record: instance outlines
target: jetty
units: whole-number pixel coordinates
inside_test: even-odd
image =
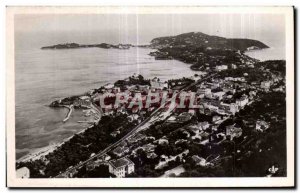
[[[66,105],[62,105],[65,107],[69,109],[69,111],[64,120],[62,121],[64,122],[68,121],[71,115],[74,108],[74,105],[68,105],[70,106]]]

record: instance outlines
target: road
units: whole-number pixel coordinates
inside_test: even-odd
[[[152,118],[155,118],[155,115],[165,107],[165,104],[169,102],[168,100],[167,102],[163,103],[159,108],[152,112],[152,113],[149,117],[144,120],[134,128],[128,133],[119,140],[116,142],[110,145],[99,153],[96,154],[85,161],[77,165],[72,168],[68,169],[63,173],[60,174],[56,176],[56,178],[65,177],[69,176],[66,174],[70,173],[74,173],[75,171],[94,159],[94,158],[103,156],[103,155],[107,153],[119,145],[127,139],[132,135],[136,134],[136,133],[141,131],[149,126],[153,123],[153,121],[157,120],[157,118],[149,122]],[[194,86],[208,79],[213,77],[217,73],[213,73],[215,74],[212,74],[203,78],[203,79],[197,81],[183,88],[175,95],[171,98],[171,101],[175,98],[181,93],[186,90],[187,90],[193,86]],[[174,108],[168,111],[170,113]]]

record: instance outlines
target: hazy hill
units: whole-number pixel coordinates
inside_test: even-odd
[[[160,37],[156,38],[151,41],[151,46],[155,48],[174,47],[178,47],[193,46],[210,48],[215,49],[226,49],[239,50],[244,51],[248,49],[259,49],[268,48],[268,46],[261,42],[256,40],[246,39],[232,39],[221,37],[216,36],[212,36],[199,32],[189,32],[191,33],[186,33],[175,36]]]

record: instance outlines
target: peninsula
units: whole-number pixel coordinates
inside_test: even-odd
[[[191,69],[201,71],[214,68],[217,66],[226,65],[234,65],[238,66],[253,63],[258,61],[244,54],[245,51],[256,50],[264,49],[269,47],[260,41],[248,39],[228,39],[223,37],[213,36],[208,35],[200,32],[189,32],[191,33],[186,33],[175,36],[162,37],[156,38],[151,41],[150,47],[158,50],[157,51],[151,52],[150,55],[155,57],[155,59],[160,60],[176,59],[186,63],[191,64]]]

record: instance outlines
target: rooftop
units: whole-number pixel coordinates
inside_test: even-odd
[[[114,168],[117,168],[127,166],[133,164],[134,164],[131,160],[125,157],[115,160],[113,160],[109,162]]]
[[[116,148],[112,151],[114,154],[121,154],[128,150],[128,148],[126,147],[120,147],[120,146]]]
[[[22,178],[24,176],[28,175],[28,177],[30,172],[29,169],[27,167],[24,167],[17,169],[16,174],[17,172],[16,176],[17,174],[17,178]]]

